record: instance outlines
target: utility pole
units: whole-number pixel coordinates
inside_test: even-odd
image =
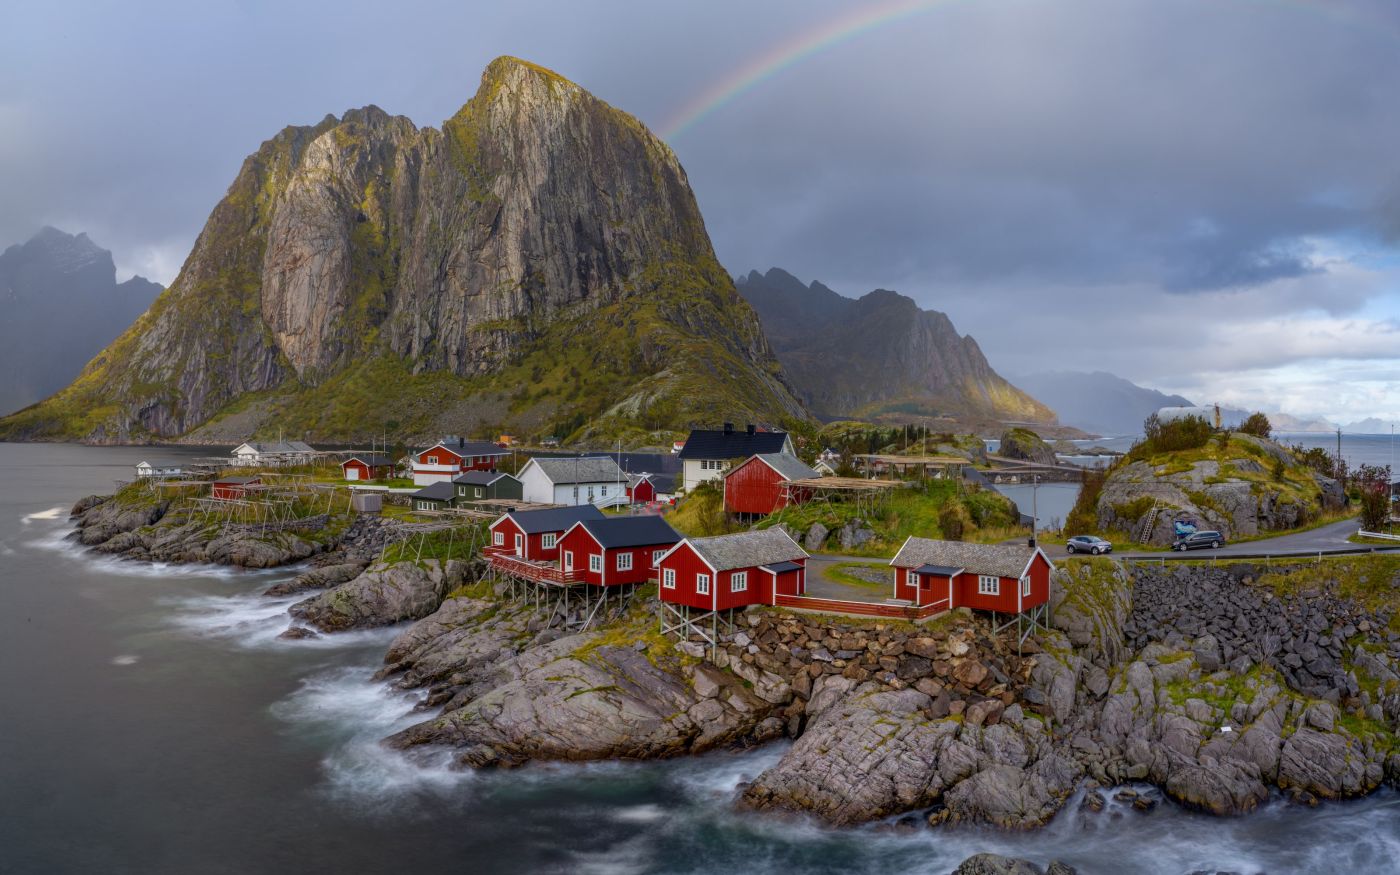
[[[1032,543],[1038,546],[1038,474],[1033,474],[1033,506],[1032,539]]]

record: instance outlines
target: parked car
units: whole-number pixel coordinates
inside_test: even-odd
[[[1098,555],[1112,552],[1113,548],[1112,543],[1100,537],[1089,535],[1081,535],[1069,538],[1066,543],[1066,551],[1071,554],[1078,553],[1087,553],[1093,555]]]
[[[1180,551],[1202,548],[1219,548],[1226,543],[1224,535],[1217,531],[1203,530],[1187,535],[1174,543],[1173,549]]]

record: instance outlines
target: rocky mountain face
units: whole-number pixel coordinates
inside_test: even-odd
[[[48,226],[24,244],[13,245],[0,254],[0,302],[6,317],[0,321],[0,414],[34,402],[62,388],[78,374],[85,364],[143,312],[161,291],[161,286],[137,276],[118,284],[112,254],[94,243],[86,234],[71,235]]]
[[[951,320],[942,312],[921,310],[914,300],[890,290],[875,290],[858,299],[846,298],[816,281],[807,286],[787,272],[774,268],[763,274],[753,271],[738,281],[738,289],[760,315],[764,329],[792,383],[814,413],[823,418],[904,419],[942,415],[964,420],[1006,420],[1053,423],[1056,413],[995,373],[973,338],[959,335]]]
[[[1053,408],[1063,423],[1104,435],[1125,435],[1141,433],[1144,419],[1163,407],[1190,407],[1193,403],[1178,395],[1170,395],[1138,385],[1108,372],[1065,372],[1061,371],[1027,375],[1017,378],[1018,384]]]
[[[268,430],[338,439],[391,430],[421,435],[501,427],[566,436],[581,429],[678,428],[698,422],[805,418],[749,309],[717,262],[685,174],[672,151],[635,120],[547,69],[503,57],[487,67],[477,94],[439,129],[421,128],[372,106],[280,132],[251,155],[212,214],[176,281],[150,310],[54,399],[0,425],[0,436],[129,440],[183,436],[213,439]]]

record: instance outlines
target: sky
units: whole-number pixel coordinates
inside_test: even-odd
[[[876,288],[895,289],[949,315],[1003,374],[1100,369],[1194,400],[1350,421],[1400,418],[1400,3],[1378,0],[1029,0],[650,2],[346,2],[52,2],[7,8],[0,45],[0,246],[25,240],[45,223],[89,236],[113,251],[122,277],[135,272],[168,284],[245,156],[281,128],[372,103],[434,127],[468,100],[492,57],[510,53],[550,67],[639,118],[671,144],[686,168],[720,259],[734,274],[776,266],[854,297]]]

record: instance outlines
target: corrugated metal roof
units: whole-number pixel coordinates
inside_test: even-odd
[[[779,528],[767,529],[713,537],[691,539],[688,543],[717,571],[759,566],[805,558],[809,555]]]
[[[896,567],[910,568],[931,565],[963,569],[971,573],[1017,578],[1028,565],[1036,550],[1026,545],[991,545],[910,537],[890,563]]]

